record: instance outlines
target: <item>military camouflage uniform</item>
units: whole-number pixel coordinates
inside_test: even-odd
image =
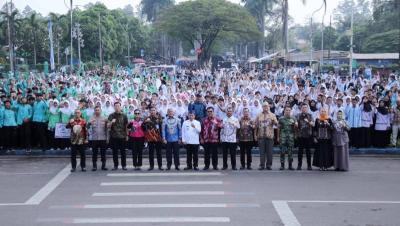
[[[294,127],[295,125],[296,119],[292,117],[288,117],[282,116],[279,120],[280,141],[280,159],[281,163],[285,163],[285,155],[287,152],[289,164],[290,163],[292,163],[293,159],[293,152],[295,137],[295,131]]]

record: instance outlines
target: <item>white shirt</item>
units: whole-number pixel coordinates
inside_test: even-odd
[[[196,120],[190,121],[191,120],[187,120],[183,122],[182,127],[182,142],[186,144],[199,144],[199,137],[201,130],[201,126],[200,122]],[[194,128],[190,125],[193,123],[194,124]]]
[[[241,128],[240,127],[240,124],[237,118],[233,116],[229,117],[227,117],[223,119],[223,127],[221,130],[220,136],[221,138],[221,142],[237,143],[236,142],[236,135],[237,129]]]

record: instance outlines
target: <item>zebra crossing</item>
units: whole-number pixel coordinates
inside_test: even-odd
[[[208,225],[233,224],[232,216],[240,214],[243,210],[250,211],[255,208],[261,208],[260,204],[252,202],[255,194],[251,192],[240,192],[231,190],[232,183],[227,176],[232,172],[198,171],[183,171],[179,172],[173,171],[129,171],[114,171],[103,174],[89,197],[84,197],[86,202],[75,205],[52,205],[48,206],[49,211],[55,211],[51,218],[40,218],[36,221],[41,225],[69,224],[92,225],[135,225],[165,225],[170,225],[190,223],[199,223],[196,225]],[[57,217],[57,213],[63,213],[61,217]],[[101,211],[101,215],[96,211]]]

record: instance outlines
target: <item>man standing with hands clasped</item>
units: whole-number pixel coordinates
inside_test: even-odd
[[[274,126],[278,124],[276,116],[270,110],[269,103],[265,101],[262,105],[263,111],[256,117],[255,128],[255,140],[258,141],[259,146],[260,150],[260,165],[259,170],[265,170],[263,169],[271,170],[272,162],[272,152],[274,140]]]
[[[199,121],[195,120],[195,116],[194,112],[189,112],[189,119],[185,121],[184,122],[182,126],[182,141],[185,146],[186,146],[187,154],[187,167],[183,169],[186,170],[191,170],[192,168],[196,171],[198,171],[198,155],[199,141],[199,137],[201,130],[201,125]]]
[[[172,154],[174,157],[174,162],[175,168],[176,170],[180,170],[179,165],[180,167],[179,150],[179,145],[181,142],[182,135],[181,134],[181,128],[180,119],[174,117],[174,110],[170,108],[169,108],[167,112],[167,116],[166,120],[164,120],[162,128],[162,132],[163,140],[166,145],[167,170],[171,170],[172,160]]]
[[[115,112],[108,116],[108,123],[107,125],[110,130],[110,143],[112,148],[114,167],[112,170],[117,170],[119,165],[118,158],[118,149],[121,154],[121,165],[123,170],[127,170],[126,167],[126,154],[125,145],[127,137],[128,130],[127,129],[128,120],[126,115],[122,111],[120,102],[115,102],[114,105]]]
[[[289,166],[288,169],[290,170],[294,170],[293,165],[292,167],[293,157],[293,153],[295,134],[295,130],[298,126],[296,119],[291,116],[291,110],[290,106],[286,106],[284,110],[284,114],[279,120],[279,128],[278,143],[280,140],[280,152],[281,150],[280,156],[281,166],[280,170],[284,170],[285,168],[285,154],[289,155],[288,156],[288,162]]]
[[[228,157],[228,150],[231,158],[231,164],[232,170],[237,170],[236,165],[236,156],[237,140],[236,142],[237,130],[241,127],[237,118],[233,116],[233,112],[232,107],[228,107],[226,110],[227,115],[223,120],[223,122],[220,137],[221,135],[221,139],[223,151],[223,166],[222,170],[226,170],[228,167],[227,161]]]

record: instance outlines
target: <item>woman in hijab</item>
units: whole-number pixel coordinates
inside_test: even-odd
[[[322,108],[318,117],[315,122],[315,130],[317,142],[317,147],[314,153],[313,166],[319,167],[320,171],[325,171],[329,168],[333,166],[333,161],[332,144],[331,140],[332,136],[333,124],[326,109]]]
[[[379,105],[375,112],[376,116],[375,128],[374,133],[374,146],[382,148],[387,146],[389,144],[390,118],[389,109],[383,100],[379,100]]]
[[[60,113],[57,100],[52,100],[51,102],[50,100],[50,105],[48,113],[48,120],[49,118],[48,125],[48,133],[49,145],[52,151],[55,148],[59,148],[59,143],[57,142],[56,144],[55,135],[55,128],[57,123],[60,123],[61,119]]]
[[[367,96],[362,97],[362,103],[360,104],[361,112],[361,119],[360,140],[360,146],[363,147],[370,147],[371,145],[371,132],[373,124],[373,119],[374,113],[373,108]]]
[[[348,171],[349,169],[349,141],[348,132],[350,128],[347,124],[344,118],[344,114],[342,110],[339,110],[337,113],[336,117],[337,117],[333,124],[333,128],[334,128],[332,136],[332,140],[334,156],[334,167],[336,171]]]
[[[312,116],[313,120],[315,120],[318,116],[317,104],[315,100],[311,100],[309,104],[310,112],[310,113]]]

